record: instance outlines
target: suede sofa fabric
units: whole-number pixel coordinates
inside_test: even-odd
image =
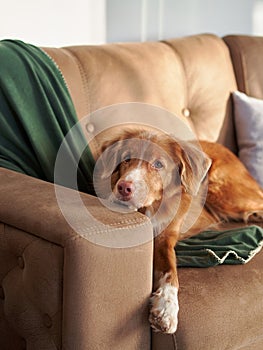
[[[179,328],[174,335],[151,334],[148,319],[148,302],[152,287],[152,266],[153,252],[152,229],[148,219],[137,213],[121,216],[102,207],[96,198],[88,195],[81,195],[85,205],[95,213],[100,220],[106,220],[112,229],[104,235],[121,235],[129,230],[131,234],[141,232],[149,237],[149,241],[143,245],[119,249],[103,247],[87,241],[69,226],[57,203],[53,185],[6,169],[0,169],[0,348],[4,350],[41,349],[98,350],[108,349],[155,350],[238,350],[259,350],[263,348],[262,326],[263,305],[261,301],[263,296],[262,252],[256,255],[246,266],[223,266],[200,269],[194,268],[179,268],[180,294]],[[130,102],[143,102],[160,106],[177,115],[190,125],[198,137],[223,143],[235,152],[238,152],[234,125],[231,93],[239,88],[259,99],[263,97],[261,63],[263,38],[233,36],[222,39],[216,36],[205,34],[159,42],[115,44],[44,49],[57,63],[65,78],[79,119],[98,109],[115,103]],[[89,228],[91,234],[96,233],[96,221],[87,223],[82,217],[79,224]],[[73,213],[76,209],[73,202],[68,204]]]
[[[132,234],[141,229],[149,238],[148,243],[135,247],[120,249],[109,248],[91,243],[77,234],[66,221],[57,203],[53,185],[34,178],[5,169],[1,169],[0,182],[0,207],[1,223],[0,239],[1,243],[0,256],[1,297],[0,301],[1,317],[0,329],[1,349],[106,349],[146,349],[150,347],[150,330],[148,324],[148,299],[152,286],[152,233],[150,224],[144,216],[132,214],[120,222],[118,215],[106,215],[111,228],[110,234],[123,235],[127,229]],[[82,198],[86,206],[100,212],[101,205],[96,198],[84,194]],[[96,220],[89,224],[91,231],[96,231]],[[88,223],[84,221],[79,224],[86,228]],[[78,209],[72,205],[73,211]],[[28,203],[35,203],[30,207]]]
[[[196,36],[156,43],[142,43],[112,44],[97,46],[68,47],[61,49],[43,48],[57,63],[63,65],[63,74],[67,82],[77,111],[78,117],[80,119],[99,109],[112,104],[130,102],[142,102],[159,106],[173,113],[191,126],[199,138],[214,141],[218,140],[232,148],[236,147],[233,138],[233,120],[229,92],[237,89],[235,77],[228,50],[223,41],[214,35],[198,35]],[[77,63],[79,70],[76,81],[68,77]],[[83,94],[80,102],[78,90]],[[77,91],[76,84],[80,84]],[[211,126],[207,127],[208,121]],[[63,64],[66,59],[66,65]]]
[[[228,47],[231,57],[235,73],[236,80],[238,88],[241,92],[243,92],[252,97],[263,99],[263,71],[258,68],[260,64],[263,51],[263,44],[262,37],[254,36],[239,35],[239,36],[230,35],[223,38]]]

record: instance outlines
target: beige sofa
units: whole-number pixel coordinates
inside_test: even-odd
[[[56,199],[53,184],[0,168],[0,350],[49,350],[53,349],[82,350],[173,350],[235,350],[239,349],[256,350],[263,349],[263,253],[259,253],[245,266],[223,266],[211,268],[179,268],[180,294],[179,328],[174,335],[164,335],[151,332],[148,320],[148,302],[152,287],[153,243],[151,239],[142,245],[120,249],[103,247],[86,240],[72,229],[62,214]],[[258,98],[263,98],[263,38],[243,36],[229,36],[222,39],[213,35],[197,35],[162,42],[132,43],[45,49],[61,69],[68,85],[79,119],[102,107],[123,102],[144,102],[162,107],[190,123],[199,138],[221,142],[237,153],[232,103],[230,93],[238,89]],[[135,213],[122,215],[108,210],[94,197],[82,193],[82,199],[87,207],[107,223],[104,234],[118,236],[128,233],[132,235],[141,232],[151,238],[152,230],[149,221],[142,214]],[[97,221],[87,223],[84,218],[79,218],[79,224],[90,228],[91,234],[96,233]],[[71,212],[77,214],[74,203],[69,204]]]

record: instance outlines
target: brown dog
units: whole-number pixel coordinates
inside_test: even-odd
[[[103,180],[110,178],[112,192],[106,195],[111,201],[118,202],[145,214],[151,219],[155,233],[154,266],[154,290],[151,300],[150,323],[154,330],[172,334],[177,330],[178,298],[178,290],[179,286],[177,274],[175,252],[174,248],[178,240],[196,234],[214,224],[223,221],[261,221],[263,216],[263,191],[235,155],[223,146],[218,144],[207,142],[200,142],[201,150],[196,143],[177,141],[165,134],[140,130],[127,130],[118,137],[105,143],[102,150],[103,158],[103,170],[101,176]],[[191,225],[187,225],[191,217],[188,210],[199,218]],[[193,205],[193,197],[198,199]]]

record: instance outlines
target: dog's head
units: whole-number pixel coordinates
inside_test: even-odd
[[[112,193],[108,195],[111,200],[124,204],[136,210],[149,207],[155,202],[161,201],[163,197],[170,198],[183,190],[192,195],[196,195],[203,180],[211,164],[210,160],[194,143],[177,141],[168,135],[155,132],[137,130],[123,132],[119,138],[105,142],[102,148],[102,154],[99,160],[100,165],[97,177],[99,176],[102,182],[110,180]],[[107,196],[105,193],[99,193],[102,195]],[[104,189],[100,192],[106,192]]]

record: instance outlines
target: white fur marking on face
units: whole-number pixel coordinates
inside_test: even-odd
[[[131,170],[125,177],[125,181],[130,181],[137,182],[144,181],[145,170],[144,172],[144,170],[140,168],[138,168]]]
[[[159,331],[170,334],[175,333],[176,329],[177,329],[178,319],[179,304],[178,303],[178,288],[166,282],[167,273],[160,281],[160,286],[157,291],[152,294],[151,300],[151,307],[149,320],[154,331],[159,332]]]
[[[149,190],[144,178],[146,173],[145,169],[140,168],[140,162],[135,168],[127,172],[127,173],[120,179],[126,181],[130,181],[132,182],[134,186],[134,190],[132,194],[131,199],[128,201],[122,201],[120,196],[119,198],[118,193],[118,188],[117,190],[118,181],[115,186],[112,194],[110,195],[109,200],[113,201],[113,202],[117,200],[118,203],[118,201],[127,206],[128,206],[129,209],[136,210],[143,206]]]

